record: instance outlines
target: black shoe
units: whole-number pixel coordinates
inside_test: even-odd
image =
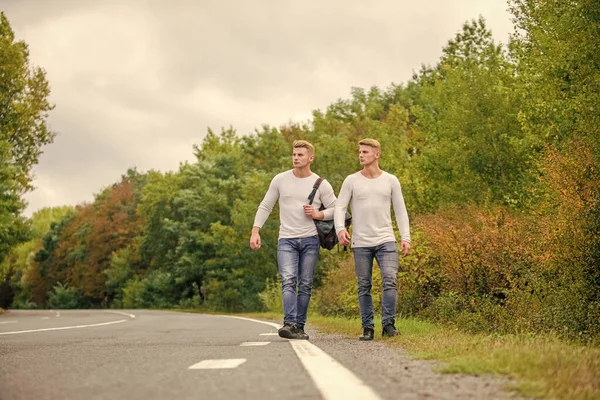
[[[359,337],[359,340],[364,341],[370,341],[374,339],[374,329],[372,328],[364,328],[363,331],[363,335]]]
[[[297,329],[295,324],[293,324],[286,323],[283,327],[278,330],[278,333],[280,337],[288,339],[299,339],[298,333],[297,333],[296,329]]]
[[[298,336],[298,339],[307,340],[309,340],[309,335],[304,332],[304,326],[302,325],[296,325],[296,332]]]
[[[382,334],[383,337],[392,337],[400,335],[398,331],[393,324],[390,324],[383,327]]]

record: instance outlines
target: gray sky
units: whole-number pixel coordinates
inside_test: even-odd
[[[373,0],[369,3],[355,0],[254,1],[172,0],[0,0],[0,9],[5,12],[18,38],[30,44],[30,62],[45,69],[52,91],[51,100],[56,106],[49,119],[52,129],[59,132],[54,143],[45,147],[39,163],[34,169],[36,190],[28,195],[27,215],[45,206],[72,205],[93,200],[93,195],[114,182],[130,167],[137,166],[138,170],[174,170],[185,160],[193,161],[192,145],[201,143],[208,126],[217,131],[231,125],[241,134],[247,134],[264,124],[279,126],[290,121],[308,121],[313,109],[323,109],[339,98],[348,98],[352,87],[386,86],[407,81],[422,63],[433,64],[440,58],[442,48],[467,21],[482,15],[498,41],[506,43],[512,25],[505,0]]]

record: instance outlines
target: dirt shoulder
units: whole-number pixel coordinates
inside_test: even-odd
[[[372,387],[384,399],[525,399],[512,389],[515,381],[505,376],[450,374],[437,372],[444,364],[433,361],[416,359],[399,347],[383,340],[368,342],[364,342],[339,335],[321,334],[315,328],[306,330],[311,336],[311,342],[319,347],[339,362],[351,370],[368,385]]]

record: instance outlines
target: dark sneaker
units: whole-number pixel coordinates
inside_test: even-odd
[[[398,331],[393,324],[390,324],[383,327],[382,336],[385,337],[392,337],[400,335]]]
[[[374,329],[372,328],[364,328],[363,331],[363,335],[359,337],[359,340],[364,341],[370,341],[374,339]]]
[[[278,333],[280,337],[288,339],[299,339],[298,333],[296,331],[297,327],[293,324],[289,324],[285,323],[283,327],[278,330]]]
[[[307,340],[309,340],[309,335],[304,332],[304,326],[302,325],[297,325],[296,328],[296,332],[298,336],[298,339]]]

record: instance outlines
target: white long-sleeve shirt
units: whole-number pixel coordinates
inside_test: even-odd
[[[350,204],[352,217],[352,232],[351,247],[372,247],[387,242],[396,241],[393,229],[391,215],[391,204],[393,206],[397,224],[401,236],[401,240],[410,242],[409,220],[401,189],[400,183],[397,177],[384,171],[379,177],[371,179],[366,177],[360,171],[347,177],[344,181],[337,200],[334,215],[334,222],[337,232],[345,230],[344,219],[348,204]]]
[[[302,238],[317,235],[317,231],[313,219],[305,215],[303,206],[309,203],[308,197],[313,189],[313,185],[319,177],[315,172],[311,176],[304,178],[299,178],[294,175],[292,169],[279,174],[274,177],[266,194],[259,206],[254,221],[254,226],[262,228],[278,199],[279,200],[280,220],[279,238]],[[323,180],[316,193],[312,204],[315,210],[319,210],[322,203],[325,207],[324,214],[324,220],[332,220],[336,198],[332,186],[328,181]]]

